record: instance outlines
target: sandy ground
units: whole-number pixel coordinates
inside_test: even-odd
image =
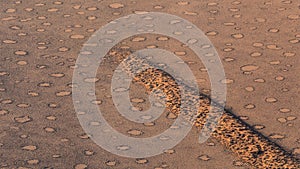
[[[0,70],[0,168],[10,169],[43,168],[67,169],[102,168],[133,169],[144,168],[155,169],[161,168],[182,169],[189,168],[228,169],[251,168],[212,138],[203,144],[197,143],[199,132],[194,127],[186,138],[177,146],[161,155],[144,159],[135,159],[120,157],[105,151],[88,138],[80,125],[73,107],[72,98],[72,75],[76,59],[82,46],[95,31],[116,18],[140,11],[152,11],[169,13],[185,18],[199,27],[213,43],[219,54],[225,69],[228,90],[227,99],[227,107],[263,134],[298,157],[300,153],[299,121],[300,113],[299,97],[300,91],[299,81],[300,23],[299,1],[294,0],[244,1],[223,0],[213,1],[179,1],[165,0],[140,1],[126,0],[121,1],[101,0],[44,1],[32,0],[15,1],[1,0],[0,26],[1,55]],[[110,84],[112,69],[111,62],[103,65],[106,71],[98,71],[97,76],[100,80],[96,82],[98,102],[108,122],[119,131],[132,137],[146,137],[159,133],[168,127],[172,120],[164,117],[152,124],[136,125],[121,118],[117,111],[111,107]],[[192,51],[175,40],[158,35],[141,35],[124,40],[119,46],[134,50],[157,47],[172,51],[186,61],[195,74],[201,89],[204,93],[209,93],[210,85],[204,66],[198,61]],[[142,87],[133,84],[131,97],[145,100],[133,104],[142,109],[149,107],[147,98]]]

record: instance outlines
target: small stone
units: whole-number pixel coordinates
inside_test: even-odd
[[[287,108],[282,108],[278,110],[282,113],[287,113],[291,112],[291,110]]]
[[[277,76],[276,78],[275,76],[275,80],[279,81],[283,81],[285,78],[282,76]]]
[[[19,136],[21,137],[19,138],[28,138],[28,135],[23,134]]]
[[[90,138],[88,134],[83,134],[78,136],[80,137],[78,138],[85,139],[89,139]]]
[[[141,14],[139,15],[150,13],[146,11],[134,11],[135,14]]]
[[[148,49],[153,49],[158,47],[155,45],[149,45],[145,47]]]
[[[276,134],[272,134],[271,133],[270,138],[275,139],[281,139],[285,138],[285,136],[281,134],[278,134],[274,133]]]
[[[58,118],[55,116],[49,115],[51,116],[47,116],[46,119],[49,120],[54,121]]]
[[[207,145],[210,146],[215,146],[215,143],[213,142],[207,142]]]
[[[180,1],[176,3],[181,6],[188,5],[190,3],[186,1]]]
[[[206,161],[210,160],[210,157],[207,155],[200,155],[198,158],[199,160]]]
[[[91,83],[93,83],[97,82],[101,79],[95,78],[87,78],[83,80],[86,82]]]
[[[37,85],[40,87],[48,87],[52,86],[52,84],[48,82],[42,82]]]
[[[266,46],[267,48],[273,50],[278,50],[282,48],[275,44],[270,44]]]
[[[87,7],[89,8],[85,8],[89,11],[95,11],[99,9],[96,7]]]
[[[279,121],[281,123],[285,123],[287,120],[284,118],[278,118],[277,121]]]
[[[292,52],[285,52],[284,51],[283,56],[288,57],[292,57],[296,55],[296,53]]]
[[[254,71],[258,69],[259,67],[260,66],[252,65],[245,65],[241,67],[241,70],[244,71]]]
[[[140,164],[144,164],[148,163],[148,160],[146,159],[136,159],[136,163]]]
[[[254,87],[250,86],[249,86],[245,88],[246,91],[251,92],[255,90]]]
[[[237,24],[233,22],[232,22],[224,22],[223,24],[226,26],[233,26]]]
[[[139,136],[143,134],[144,133],[140,130],[134,129],[132,129],[127,132],[127,133],[134,136]]]
[[[291,20],[295,20],[300,18],[300,15],[296,14],[290,14],[292,15],[288,15],[287,18]]]
[[[71,95],[71,92],[67,91],[59,91],[61,92],[57,92],[56,95],[56,96],[60,97],[67,96]]]
[[[84,153],[85,155],[90,156],[95,154],[93,151],[89,150],[85,150]]]
[[[18,42],[16,40],[12,40],[9,39],[1,41],[6,44],[14,44]]]
[[[35,165],[39,164],[40,161],[37,159],[30,159],[32,160],[27,160],[27,163],[30,165]]]
[[[167,116],[168,119],[173,119],[178,118],[176,117],[178,116],[173,113],[169,113]]]
[[[27,108],[31,106],[30,104],[26,103],[20,103],[22,104],[18,104],[17,107],[23,108]]]
[[[300,41],[299,39],[290,39],[289,42],[293,44],[299,43]]]
[[[254,109],[255,107],[255,105],[253,104],[248,104],[244,106],[246,109]]]
[[[259,130],[264,129],[266,127],[263,125],[254,125],[254,127],[253,125],[254,129]]]
[[[265,80],[261,78],[257,78],[259,79],[255,79],[254,82],[263,83],[265,82]]]
[[[12,13],[16,12],[16,9],[10,8],[9,8],[4,11],[7,13]]]
[[[297,119],[297,117],[293,116],[289,116],[288,115],[287,120],[290,121]]]
[[[112,8],[116,9],[121,8],[125,7],[124,6],[124,4],[118,3],[112,3],[114,4],[110,4],[109,7]]]
[[[76,169],[87,169],[88,166],[85,164],[78,164],[73,168]]]
[[[28,63],[26,61],[22,60],[18,61],[17,60],[17,64],[23,66],[23,65],[27,65]]]
[[[164,153],[169,154],[174,154],[175,152],[175,150],[169,149],[170,150],[165,150]]]
[[[73,39],[84,39],[86,37],[84,35],[74,34],[75,35],[71,35],[70,38]]]
[[[0,109],[0,116],[6,115],[10,112],[8,110]]]
[[[234,50],[234,48],[228,47],[227,47],[222,50],[225,52],[230,52]],[[223,60],[228,61],[226,59]],[[226,57],[229,58],[231,57]]]
[[[27,94],[33,97],[35,97],[39,96],[39,93],[31,91],[30,90]]]
[[[59,78],[64,77],[66,75],[63,73],[52,73],[48,76]]]
[[[46,11],[51,12],[57,12],[59,10],[56,8],[50,8]]]
[[[258,22],[266,22],[266,19],[264,18],[256,18],[254,19]]]
[[[153,122],[146,122],[142,124],[145,126],[154,126],[156,124]]]
[[[58,50],[58,51],[63,52],[69,51],[71,49],[67,47],[60,47]]]
[[[276,65],[280,64],[280,61],[270,61],[269,63],[272,65]]]
[[[32,118],[28,116],[19,116],[21,117],[16,117],[14,118],[15,122],[22,123],[26,123],[32,121]]]
[[[214,36],[218,35],[218,32],[214,31],[211,31],[204,33],[208,36]]]
[[[184,11],[184,14],[186,15],[195,16],[199,14],[196,12]]]
[[[63,138],[59,141],[64,142],[68,142],[70,140],[67,138]]]
[[[267,97],[265,101],[269,103],[272,103],[277,102],[277,99],[272,97],[268,98]]]
[[[29,55],[28,54],[28,52],[26,51],[18,50],[20,51],[16,51],[15,54],[21,56]]]
[[[145,100],[140,98],[135,98],[131,99],[132,102],[137,103],[141,103],[145,102]]]
[[[77,10],[81,8],[81,5],[75,5],[74,4],[73,9],[75,9]]]
[[[235,33],[237,34],[232,34],[231,36],[236,39],[240,39],[244,37],[244,35],[240,33]]]
[[[267,31],[271,33],[276,33],[280,31],[278,30],[280,29],[272,28]]]
[[[55,129],[50,127],[47,127],[43,129],[46,130],[44,131],[51,133],[55,132]]]
[[[10,75],[9,74],[9,73],[4,71],[0,71],[0,76]]]
[[[206,6],[217,6],[219,4],[216,2],[211,2],[206,4],[208,5]]]
[[[260,47],[264,46],[264,44],[260,42],[254,42],[252,45],[255,47]]]
[[[174,53],[179,56],[183,56],[187,54],[186,53],[185,51],[178,51],[174,52]]]
[[[229,79],[227,78],[223,80],[222,79],[221,83],[226,84],[230,84],[234,82],[234,80],[233,79]]]
[[[169,40],[169,38],[164,36],[160,36],[162,37],[158,37],[157,40],[160,41],[165,41]]]
[[[131,40],[133,42],[141,42],[146,40],[146,38],[144,37],[136,37]]]
[[[252,52],[250,55],[250,56],[254,57],[258,57],[263,55],[262,54],[261,52]]]
[[[92,101],[93,104],[100,105],[102,104],[102,100],[96,100]]]
[[[55,103],[51,103],[47,105],[51,108],[55,108],[59,107],[59,105]]]
[[[116,166],[118,162],[114,160],[115,161],[108,161],[104,163],[108,166]]]
[[[32,151],[36,150],[37,148],[37,147],[33,145],[30,145],[22,147],[23,150]]]
[[[243,120],[249,120],[249,117],[247,116],[240,116],[240,119]]]
[[[245,164],[241,161],[234,161],[233,164],[235,166],[243,166]]]

